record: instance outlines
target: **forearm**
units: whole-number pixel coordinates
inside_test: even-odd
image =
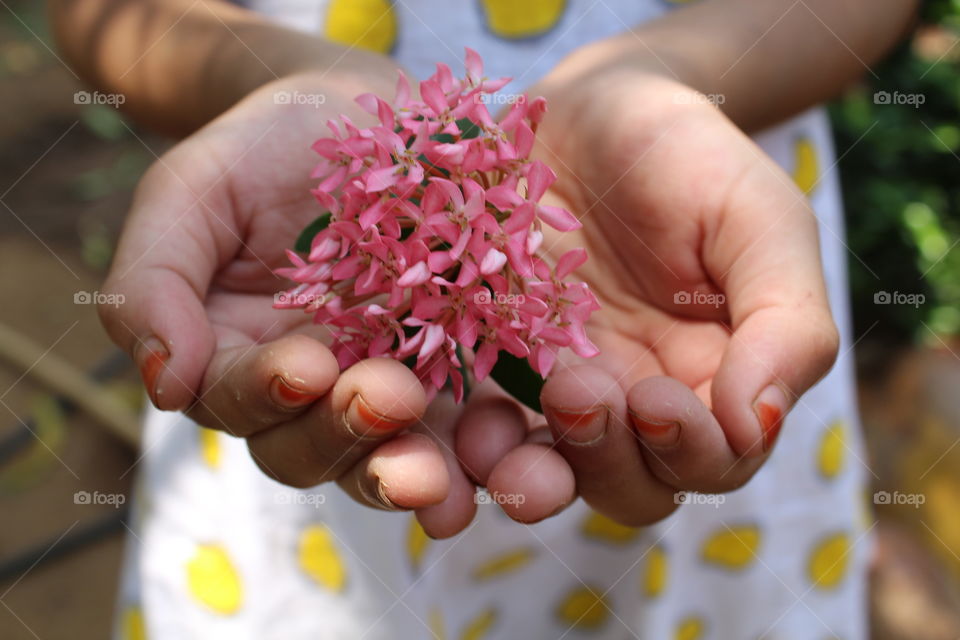
[[[350,50],[317,37],[272,24],[250,11],[216,0],[47,0],[56,38],[67,59],[85,79],[103,91],[125,95],[124,108],[135,118],[165,132],[182,135],[200,127],[254,89],[277,78],[309,69],[321,69],[331,92],[341,92],[351,97],[374,86],[378,88],[395,79],[395,66],[388,58],[357,49]]]
[[[709,0],[673,12],[616,37],[588,46],[567,59],[560,79],[578,82],[592,75],[636,69],[673,78],[704,93],[717,96],[728,116],[744,129],[752,130],[767,126],[832,97],[874,65],[904,34],[916,11],[919,0]]]

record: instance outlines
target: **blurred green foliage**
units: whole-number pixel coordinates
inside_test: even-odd
[[[870,339],[896,345],[918,340],[937,343],[939,336],[960,335],[960,193],[957,188],[960,171],[960,63],[960,0],[935,0],[924,4],[922,24],[915,37],[864,77],[863,82],[831,106],[847,216],[850,271],[856,336],[870,331]],[[925,295],[925,303],[918,306],[902,304],[875,304],[875,295],[880,291]]]

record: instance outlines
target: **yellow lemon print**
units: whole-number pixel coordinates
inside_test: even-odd
[[[334,538],[330,530],[324,525],[317,524],[306,527],[300,537],[298,548],[298,558],[301,569],[319,585],[336,592],[341,592],[344,588],[347,577],[346,565],[336,547]]]
[[[408,530],[407,541],[407,552],[412,566],[415,571],[419,571],[424,556],[431,541],[416,518],[411,516]]]
[[[460,640],[481,640],[488,635],[496,623],[497,616],[495,610],[491,609],[487,609],[471,620],[466,624],[460,636]]]
[[[205,463],[212,469],[218,469],[221,464],[222,457],[221,442],[220,438],[221,434],[218,431],[199,426],[198,431],[201,455]]]
[[[561,621],[571,627],[589,630],[601,628],[609,617],[610,611],[606,602],[598,590],[584,586],[573,589],[566,597],[562,599],[557,609],[557,614]]]
[[[217,613],[225,615],[233,614],[240,608],[242,600],[242,588],[239,575],[225,550],[220,545],[198,545],[193,557],[189,560],[186,567],[188,588],[191,595],[202,604]]]
[[[818,467],[821,475],[829,479],[835,477],[842,471],[845,459],[846,443],[846,428],[844,423],[838,420],[833,422],[823,433],[818,450]]]
[[[647,597],[652,598],[661,594],[665,589],[668,577],[668,568],[669,570],[668,558],[665,549],[660,545],[656,545],[649,550],[647,555],[646,564],[642,580],[643,592]]]
[[[442,613],[439,609],[433,609],[429,616],[428,623],[431,640],[446,640],[445,626]]]
[[[131,606],[126,609],[123,615],[122,622],[122,636],[123,640],[146,640],[146,629],[142,611],[139,607]]]
[[[702,549],[702,555],[705,562],[732,570],[741,570],[752,564],[756,557],[756,553],[761,541],[761,535],[758,527],[750,525],[732,527],[726,527],[710,536],[705,542]]]
[[[617,545],[627,544],[637,539],[640,533],[639,529],[622,525],[607,517],[597,512],[591,512],[584,520],[581,526],[582,533],[589,538]]]
[[[473,578],[478,581],[488,580],[502,575],[517,571],[529,563],[534,558],[535,553],[532,549],[526,548],[521,548],[500,554],[476,566],[473,571]]]
[[[495,35],[508,39],[517,39],[537,36],[546,33],[558,23],[564,11],[567,0],[482,0],[488,26]]]
[[[397,35],[397,22],[392,3],[388,0],[331,0],[328,6],[324,29],[324,35],[331,41],[348,46],[354,46],[381,53],[389,53],[394,46]]]
[[[691,616],[680,621],[675,630],[674,635],[674,640],[698,640],[704,636],[705,624],[703,620],[699,617]]]
[[[817,185],[819,178],[819,163],[816,148],[808,137],[797,138],[794,144],[794,160],[793,179],[799,188],[806,194],[810,194]]]
[[[836,587],[844,578],[847,570],[851,546],[848,536],[844,533],[838,533],[825,538],[814,547],[809,560],[809,577],[814,586],[823,589],[830,589]]]

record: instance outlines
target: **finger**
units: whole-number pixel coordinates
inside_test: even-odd
[[[654,377],[636,383],[627,393],[628,417],[642,443],[642,452],[647,466],[660,481],[677,489],[710,493],[729,491],[742,486],[762,464],[764,458],[742,458],[735,453],[727,441],[719,422],[697,395],[685,385],[674,379],[666,377]]]
[[[576,485],[574,475],[568,464],[556,450],[546,445],[525,443],[510,451],[494,468],[489,475],[487,488],[491,497],[509,517],[521,523],[532,524],[558,513],[571,503],[576,497]]]
[[[202,203],[196,194],[202,194],[222,176],[213,163],[205,163],[201,153],[185,162],[182,151],[170,154],[149,170],[139,186],[104,289],[123,304],[101,305],[98,309],[102,322],[112,339],[135,360],[152,402],[161,409],[173,410],[186,408],[193,400],[215,346],[215,337],[206,315],[203,300],[213,274],[226,256],[232,256],[239,245],[239,232],[225,223],[211,222],[210,211],[217,212],[222,220],[230,220],[230,204],[219,191],[206,195]]]
[[[624,524],[635,526],[652,523],[666,517],[676,508],[675,489],[654,476],[647,468],[636,435],[627,423],[626,400],[617,380],[605,371],[594,366],[580,366],[554,373],[543,387],[541,398],[547,420],[555,436],[557,449],[569,463],[575,475],[578,493],[596,510]]]
[[[426,409],[426,397],[422,386],[411,370],[398,361],[385,358],[374,358],[357,363],[342,373],[330,391],[305,412],[291,420],[253,434],[248,439],[248,446],[254,459],[264,472],[278,481],[295,487],[308,487],[338,478],[381,443],[420,419]]]
[[[338,485],[349,495],[362,504],[388,510],[420,509],[441,503],[448,495],[450,485],[446,462],[436,443],[423,434],[405,433],[379,445],[374,451],[359,461],[338,480]]]
[[[456,454],[469,477],[480,486],[486,486],[490,472],[505,455],[523,442],[527,434],[527,419],[517,402],[508,397],[498,387],[489,385],[478,388],[468,400],[456,429],[455,448]]]
[[[791,188],[771,179],[762,165],[740,182],[739,188],[730,195],[729,213],[719,231],[707,242],[708,262],[719,267],[715,276],[728,296],[728,306],[734,331],[711,386],[712,407],[734,450],[741,455],[759,456],[772,448],[784,417],[796,400],[831,368],[838,350],[838,334],[830,312],[822,275],[815,218],[803,199]],[[745,228],[755,229],[755,233],[743,234]]]
[[[282,422],[288,421],[304,411],[333,387],[339,376],[339,369],[336,359],[327,347],[315,340],[302,335],[290,335],[263,345],[250,344],[237,346],[219,351],[213,357],[206,371],[197,402],[189,409],[188,414],[196,421],[209,427],[223,430],[236,436],[246,437]]]
[[[440,503],[417,510],[417,517],[426,534],[437,539],[448,538],[464,530],[473,519],[476,513],[475,486],[464,470],[465,466],[457,457],[454,452],[458,416],[463,409],[455,403],[449,393],[439,394],[430,405],[422,422],[414,427],[414,431],[423,433],[435,441],[445,461],[449,486],[446,498]]]

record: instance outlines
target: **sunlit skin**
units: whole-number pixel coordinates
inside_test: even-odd
[[[474,481],[495,493],[525,496],[502,507],[519,522],[534,522],[559,512],[577,496],[626,525],[654,522],[674,510],[676,489],[727,490],[744,483],[761,466],[776,438],[772,410],[781,414],[830,367],[838,345],[820,277],[815,220],[798,189],[741,131],[781,119],[837,92],[889,47],[904,30],[915,2],[808,1],[830,30],[801,8],[783,15],[790,2],[709,0],[646,25],[629,34],[572,54],[534,89],[551,102],[535,154],[560,174],[549,197],[579,216],[584,228],[543,242],[550,256],[583,245],[591,259],[580,272],[603,304],[587,328],[602,354],[588,362],[567,361],[548,380],[541,396],[546,419],[521,408],[485,383],[459,408],[444,394],[429,406],[413,374],[398,362],[374,358],[340,373],[323,335],[305,316],[272,309],[273,294],[285,285],[271,271],[285,262],[282,251],[317,214],[308,173],[315,160],[309,146],[327,119],[345,111],[363,117],[350,98],[361,92],[392,94],[394,63],[375,55],[349,52],[263,22],[250,13],[218,3],[139,1],[50,2],[66,56],[104,89],[124,92],[132,114],[167,131],[188,132],[227,110],[163,156],[142,179],[105,290],[125,294],[127,304],[100,311],[111,337],[137,359],[156,405],[183,410],[202,424],[246,438],[253,457],[266,474],[296,487],[334,481],[362,504],[389,509],[415,509],[428,534],[443,538],[466,528],[475,514]],[[273,97],[278,90],[325,94],[323,106],[276,104]],[[677,305],[674,296],[681,291],[724,296],[722,304]],[[691,88],[726,96],[722,111],[697,99]],[[154,37],[129,38],[140,11]],[[243,46],[224,29],[224,22],[249,36]],[[261,53],[273,74],[251,57],[246,45]],[[770,36],[757,41],[756,34],[776,22]],[[96,30],[100,47],[85,46]],[[302,395],[278,392],[280,383]],[[174,25],[172,38],[156,38]]]

